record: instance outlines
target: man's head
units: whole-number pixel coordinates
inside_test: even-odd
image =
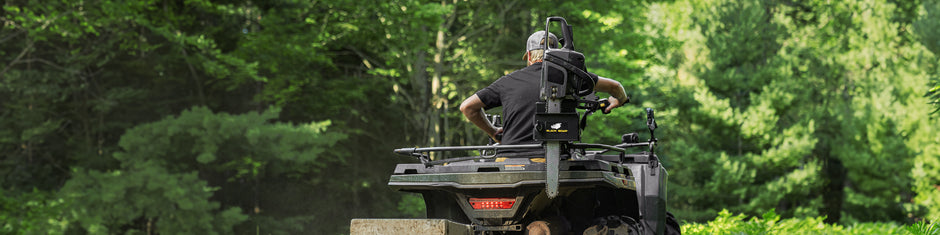
[[[526,45],[526,53],[523,57],[527,60],[527,64],[530,65],[534,63],[542,61],[544,55],[544,51],[541,46],[545,44],[545,31],[538,31],[529,36]],[[552,33],[548,33],[549,37],[549,48],[558,48],[558,40],[556,36]]]

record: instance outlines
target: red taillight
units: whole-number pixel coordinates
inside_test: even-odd
[[[516,200],[515,198],[470,198],[469,202],[474,209],[479,210],[504,209],[511,209],[513,205]]]

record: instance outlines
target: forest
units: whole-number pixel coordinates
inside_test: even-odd
[[[563,16],[573,27],[577,50],[585,54],[589,71],[622,82],[633,101],[607,115],[592,115],[584,141],[618,142],[622,133],[644,130],[644,107],[657,110],[659,152],[669,173],[668,208],[689,232],[716,233],[701,226],[751,220],[782,227],[791,218],[831,226],[930,224],[940,218],[940,14],[940,0],[608,0],[564,1],[534,0],[396,0],[374,1],[346,0],[108,0],[48,1],[4,0],[0,16],[0,234],[345,234],[352,218],[416,218],[425,215],[421,196],[393,191],[385,185],[396,164],[416,161],[391,153],[394,148],[421,146],[484,145],[488,137],[465,119],[458,109],[461,101],[509,72],[524,67],[525,39],[551,16]]]

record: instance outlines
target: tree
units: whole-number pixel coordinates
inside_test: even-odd
[[[390,113],[375,116],[371,124],[361,113],[386,107],[374,101],[389,98],[386,83],[356,86],[373,78],[362,69],[343,69],[344,63],[351,57],[338,51],[349,38],[342,33],[350,24],[322,22],[328,34],[312,33],[298,34],[321,19],[331,22],[341,22],[348,16],[337,12],[325,18],[313,17],[334,8],[301,1],[267,2],[260,4],[244,1],[130,2],[96,1],[41,3],[8,1],[3,4],[4,9],[0,56],[4,57],[0,77],[0,111],[0,149],[4,150],[0,172],[5,176],[0,184],[5,191],[4,198],[19,200],[36,188],[47,194],[57,191],[76,174],[72,168],[78,168],[83,177],[110,180],[115,176],[90,173],[119,171],[122,165],[112,155],[119,150],[118,140],[127,129],[171,115],[193,106],[201,106],[232,113],[266,110],[272,104],[286,109],[280,119],[302,123],[335,119],[334,129],[356,134],[338,148],[332,149],[333,156],[357,156],[353,160],[330,162],[343,167],[331,167],[330,174],[360,172],[360,177],[294,183],[298,191],[291,198],[271,197],[266,201],[306,201],[305,195],[318,187],[334,189],[331,198],[362,204],[359,210],[348,210],[341,204],[326,204],[330,209],[286,205],[260,206],[266,214],[249,213],[258,223],[241,226],[262,225],[266,228],[288,224],[297,231],[313,231],[318,225],[310,223],[312,211],[343,211],[352,214],[368,213],[372,210],[394,215],[396,195],[378,197],[391,190],[367,185],[383,185],[390,169],[377,170],[372,164],[386,167],[399,160],[391,157],[369,162],[369,157],[384,154],[400,141],[377,141],[388,133],[402,133],[396,124],[391,117],[401,116],[393,106]],[[210,192],[211,198],[197,209],[211,211],[213,207],[241,207],[245,211],[254,211],[258,197],[250,193],[255,183],[246,181],[240,186],[228,185],[226,201],[219,200],[221,192]],[[122,175],[186,181],[185,185],[165,185],[161,190],[178,186],[194,190],[200,181],[170,172],[128,173]],[[341,231],[344,225],[333,222],[337,226],[319,228],[323,231]],[[322,216],[316,219],[347,220],[352,215],[334,217]],[[240,217],[219,218],[227,224]],[[201,200],[207,192],[201,192],[192,200]],[[363,166],[348,164],[354,160],[364,162]],[[77,197],[95,203],[95,198]],[[356,79],[327,79],[334,77],[348,77]],[[134,226],[148,221],[133,221]],[[91,226],[98,222],[83,221]],[[358,192],[359,197],[346,196]],[[214,181],[209,186],[218,187]]]
[[[675,120],[676,127],[664,130],[678,139],[665,145],[679,157],[678,171],[671,179],[679,185],[670,189],[679,208],[703,213],[693,217],[712,215],[722,207],[757,215],[772,208],[787,216],[827,215],[827,223],[884,220],[903,221],[912,210],[908,202],[913,195],[905,186],[911,184],[911,178],[897,176],[898,172],[909,172],[913,166],[913,159],[930,139],[931,121],[925,118],[924,105],[918,87],[909,84],[926,84],[926,79],[920,67],[901,65],[918,64],[918,46],[905,30],[909,23],[894,21],[894,5],[870,1],[853,1],[834,3],[812,1],[789,4],[770,2],[691,1],[675,5],[697,9],[710,9],[692,14],[692,23],[685,28],[700,29],[701,35],[676,35],[686,42],[679,52],[665,51],[664,55],[674,59],[674,75],[661,76],[659,81],[668,100],[676,109],[666,118]]]
[[[142,2],[126,3],[99,1],[44,4],[12,1],[4,3],[3,69],[0,73],[2,81],[3,128],[2,149],[12,154],[3,156],[6,163],[1,171],[14,177],[3,183],[4,187],[38,187],[44,190],[62,185],[72,165],[96,169],[115,167],[115,161],[104,160],[114,149],[118,138],[125,129],[140,123],[157,120],[162,114],[177,112],[194,104],[209,104],[221,106],[236,99],[208,99],[213,93],[224,96],[226,88],[214,89],[206,84],[224,84],[231,80],[257,78],[243,60],[222,53],[213,41],[199,34],[224,28],[208,22],[208,18],[226,16],[215,8],[197,4],[192,7],[180,6],[167,2],[161,4]],[[199,15],[200,19],[187,18],[183,15]]]
[[[113,155],[122,164],[119,169],[104,171],[78,169],[62,190],[63,198],[72,202],[64,213],[88,232],[142,231],[164,233],[197,233],[220,234],[232,233],[234,227],[249,218],[239,209],[248,207],[254,221],[277,216],[260,209],[284,210],[277,205],[261,207],[259,203],[271,203],[271,198],[286,198],[294,195],[282,195],[282,190],[274,190],[287,185],[298,185],[320,177],[318,173],[337,158],[329,158],[331,147],[347,135],[324,131],[330,122],[313,123],[302,125],[269,122],[279,114],[275,109],[262,113],[249,113],[241,115],[215,114],[202,106],[182,112],[178,117],[169,117],[160,121],[135,127],[122,136],[120,144],[122,150]],[[291,231],[289,226],[263,226],[266,232],[274,233]],[[330,201],[309,200],[304,204],[296,204],[291,206],[315,207]],[[254,203],[243,200],[237,194],[251,192]],[[262,222],[247,225],[255,227],[260,230]],[[286,220],[298,219],[287,215]]]
[[[395,163],[414,160],[391,155],[390,149],[406,146],[483,144],[486,137],[466,121],[454,105],[502,75],[524,66],[522,41],[550,16],[563,16],[575,27],[576,48],[587,56],[589,71],[621,81],[634,99],[632,105],[608,115],[592,115],[584,141],[614,143],[622,133],[642,130],[640,107],[655,107],[660,117],[664,163],[672,172],[671,205],[683,219],[704,219],[726,206],[736,212],[761,213],[772,207],[785,216],[828,214],[831,220],[877,220],[902,220],[906,213],[936,215],[937,155],[936,121],[925,117],[937,93],[922,86],[936,79],[935,4],[904,1],[884,3],[864,0],[833,3],[822,1],[597,1],[563,2],[531,0],[477,2],[405,0],[366,4],[356,1],[190,1],[130,2],[96,0],[75,2],[5,1],[0,23],[0,176],[0,218],[23,218],[24,226],[3,226],[5,232],[82,230],[120,233],[134,231],[249,233],[343,233],[351,217],[403,217],[420,212],[402,206],[419,204],[384,187]],[[329,129],[310,130],[290,123],[329,123]],[[167,220],[175,214],[186,215],[198,223]],[[169,132],[183,126],[201,133]],[[232,124],[225,131],[210,125]],[[289,135],[316,136],[284,140]],[[323,200],[308,200],[315,193]]]
[[[940,85],[940,76],[937,76],[937,64],[940,53],[940,20],[940,2],[932,1],[924,1],[921,5],[922,10],[919,11],[918,17],[913,24],[913,29],[923,47],[933,55],[931,56],[924,55],[920,64],[931,77],[933,87],[929,89],[926,95],[934,106],[932,115],[936,115],[940,107]],[[911,176],[914,180],[914,191],[918,194],[913,200],[919,205],[926,208],[925,218],[935,221],[940,217],[940,193],[937,186],[940,185],[940,163],[940,150],[934,145],[924,145],[919,148],[921,152],[915,159],[914,169]],[[922,141],[937,143],[940,139],[935,136]]]

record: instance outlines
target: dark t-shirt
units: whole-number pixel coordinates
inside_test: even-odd
[[[540,143],[533,139],[534,123],[536,108],[536,104],[539,100],[540,77],[542,68],[541,63],[536,63],[516,71],[500,78],[487,87],[477,92],[476,94],[484,104],[484,109],[488,109],[503,106],[503,115],[502,113],[504,131],[501,143],[505,145],[518,144],[529,144]]]

